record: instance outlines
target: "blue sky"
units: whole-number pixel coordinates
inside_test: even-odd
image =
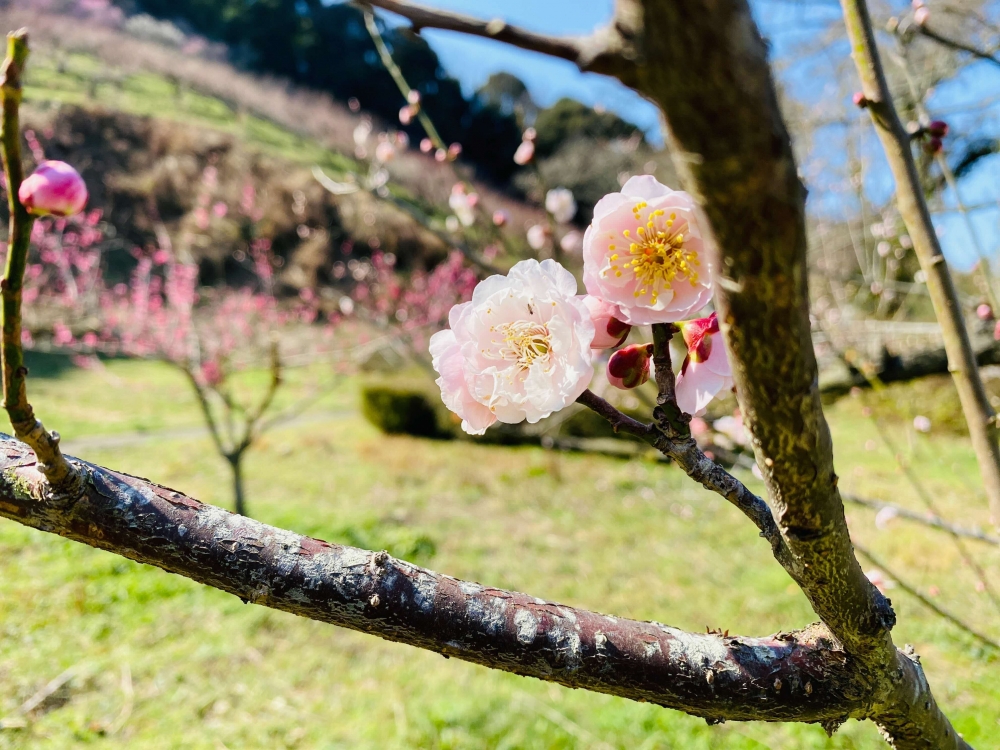
[[[538,103],[546,106],[565,95],[593,105],[600,104],[641,126],[655,143],[661,143],[657,108],[612,79],[580,72],[571,63],[458,33],[427,29],[421,33],[436,51],[447,71],[459,80],[469,94],[496,71],[509,71],[523,80]],[[830,71],[846,61],[847,47],[824,48],[816,43],[824,27],[840,18],[837,0],[751,0],[762,32],[771,43],[779,81],[793,97],[815,112],[848,111],[849,93]],[[533,30],[560,35],[588,33],[611,18],[613,0],[423,0],[427,4],[485,18],[497,17]],[[974,223],[981,244],[992,258],[1000,252],[1000,205],[1000,157],[994,157],[960,185],[965,204],[994,204],[994,208],[974,212]],[[813,210],[836,214],[850,212],[851,205],[842,188],[843,145],[831,134],[830,146],[817,145],[812,151],[816,168],[807,174]],[[959,78],[939,87],[931,99],[932,109],[944,110],[1000,92],[1000,68],[981,63],[967,67]],[[963,220],[954,212],[934,216],[948,257],[958,268],[967,269],[977,260],[974,245]],[[885,175],[884,161],[873,131],[866,126],[858,146],[870,164],[866,189],[873,200],[887,200],[892,185]],[[1000,136],[1000,101],[976,114],[951,114],[948,118],[955,130]],[[954,195],[945,194],[946,205],[954,206]],[[909,3],[896,2],[903,11]]]

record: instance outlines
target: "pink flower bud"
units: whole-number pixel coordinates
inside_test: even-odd
[[[409,104],[413,105],[417,105],[421,102],[421,97],[420,93],[416,90],[411,89],[407,94],[407,100]]]
[[[522,137],[523,141],[531,142],[535,140],[537,136],[537,132],[535,128],[529,126],[523,133]]]
[[[419,147],[421,152],[426,153],[430,153],[433,148],[433,142],[428,138],[423,138],[420,142]]]
[[[983,303],[976,307],[976,314],[979,319],[985,321],[989,321],[993,319],[993,312],[991,307],[989,304]]]
[[[501,227],[505,225],[509,220],[509,216],[507,212],[503,210],[498,210],[493,213],[492,219],[495,226]]]
[[[862,91],[858,91],[854,93],[852,98],[854,105],[862,109],[866,108],[869,102],[866,97]]]
[[[448,152],[442,148],[438,148],[435,152],[434,157],[436,161],[440,162],[444,162],[448,156]]]
[[[462,151],[462,146],[458,143],[453,143],[448,146],[447,152],[448,160],[452,161],[458,158]]]
[[[610,384],[615,387],[624,390],[635,388],[643,384],[649,379],[650,371],[650,361],[653,351],[653,344],[639,344],[625,347],[614,352],[608,362],[607,369],[607,376]]]
[[[399,111],[398,119],[402,125],[410,125],[415,114],[411,105],[404,105]]]
[[[928,124],[926,130],[930,135],[938,137],[943,137],[947,135],[949,130],[949,127],[947,123],[941,120],[934,120]]]
[[[616,318],[617,306],[608,303],[596,297],[588,295],[582,299],[594,324],[595,334],[590,348],[599,350],[617,347],[623,343],[631,330],[631,326]]]
[[[48,160],[41,163],[35,171],[23,181],[18,192],[19,199],[29,213],[39,215],[69,216],[82,211],[88,199],[87,189],[80,175],[72,166],[61,161]]]
[[[914,12],[914,22],[922,27],[929,20],[930,14],[929,9],[924,6],[920,6]]]
[[[514,157],[514,162],[519,165],[526,165],[533,159],[535,149],[534,144],[530,141],[523,141],[516,150]]]
[[[375,150],[375,157],[377,161],[384,163],[391,161],[395,154],[395,148],[391,142],[388,141],[384,141],[379,143]]]

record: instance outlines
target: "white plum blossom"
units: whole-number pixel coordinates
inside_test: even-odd
[[[452,191],[449,197],[449,206],[457,217],[462,225],[467,227],[472,226],[475,222],[475,214],[474,209],[478,202],[478,194],[467,192],[464,183],[458,182],[453,186]]]
[[[541,225],[533,225],[527,231],[526,236],[529,246],[536,251],[540,251],[547,245],[550,232],[547,226]]]
[[[607,195],[595,205],[593,221],[585,232],[583,244],[584,269],[583,278],[588,293],[619,306],[619,319],[634,325],[674,322],[691,317],[707,304],[712,295],[713,271],[707,247],[701,235],[694,200],[686,192],[670,190],[648,174],[629,178],[620,192]]]
[[[560,224],[567,224],[572,220],[577,211],[577,204],[571,190],[563,187],[558,187],[548,191],[545,200],[545,208],[553,217],[556,222]]]
[[[572,274],[553,260],[532,260],[519,261],[505,276],[494,275],[477,284],[471,301],[451,308],[448,329],[433,334],[429,347],[445,406],[462,418],[462,427],[468,434],[481,434],[496,421],[513,424],[527,420],[531,424],[573,403],[588,386],[593,376],[591,345],[595,330],[586,306],[577,294],[577,283]]]
[[[678,407],[685,413],[698,416],[704,413],[709,403],[720,391],[733,387],[732,371],[720,332],[716,312],[708,317],[686,322],[680,326],[688,351],[680,372],[677,377],[675,393]]]

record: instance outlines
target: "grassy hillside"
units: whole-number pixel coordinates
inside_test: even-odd
[[[17,707],[69,667],[76,675],[29,717],[24,728],[0,730],[0,748],[64,748],[76,743],[102,748],[764,748],[882,748],[873,727],[849,722],[831,741],[818,727],[733,724],[715,727],[671,711],[510,676],[254,606],[172,575],[3,521],[0,525],[0,726],[19,726]],[[330,395],[326,419],[270,433],[248,461],[250,506],[259,519],[300,532],[405,554],[439,571],[597,610],[699,630],[709,626],[757,635],[809,623],[813,613],[743,517],[723,501],[697,487],[673,467],[656,463],[381,436],[352,412],[355,382]],[[204,438],[193,434],[97,447],[85,435],[197,425],[197,410],[180,375],[155,363],[111,362],[105,371],[61,370],[35,382],[37,407],[84,457],[178,487],[208,501],[228,502],[226,470]],[[895,640],[916,645],[941,702],[976,748],[1000,748],[998,663],[967,637],[898,590],[889,591],[900,618]],[[997,617],[946,539],[898,521],[887,533],[875,530],[870,513],[849,509],[853,532],[925,591],[938,587],[937,601],[997,637]],[[846,399],[831,410],[839,470],[845,488],[919,507],[855,399]],[[943,435],[906,437],[899,428],[893,433],[952,519],[970,523],[984,515],[971,453],[962,441]],[[975,548],[997,586],[1000,549]]]

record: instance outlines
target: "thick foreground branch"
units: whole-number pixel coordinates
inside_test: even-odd
[[[548,602],[537,598],[440,575],[377,552],[336,545],[281,530],[198,501],[147,481],[77,461],[85,477],[85,493],[75,501],[38,499],[41,480],[34,457],[26,445],[5,436],[0,437],[0,516],[176,573],[233,594],[246,601],[398,641],[493,668],[673,708],[717,722],[725,720],[816,721],[831,727],[848,717],[864,717],[869,707],[864,681],[854,674],[853,664],[822,625],[763,638],[688,633],[659,623],[627,620]]]

